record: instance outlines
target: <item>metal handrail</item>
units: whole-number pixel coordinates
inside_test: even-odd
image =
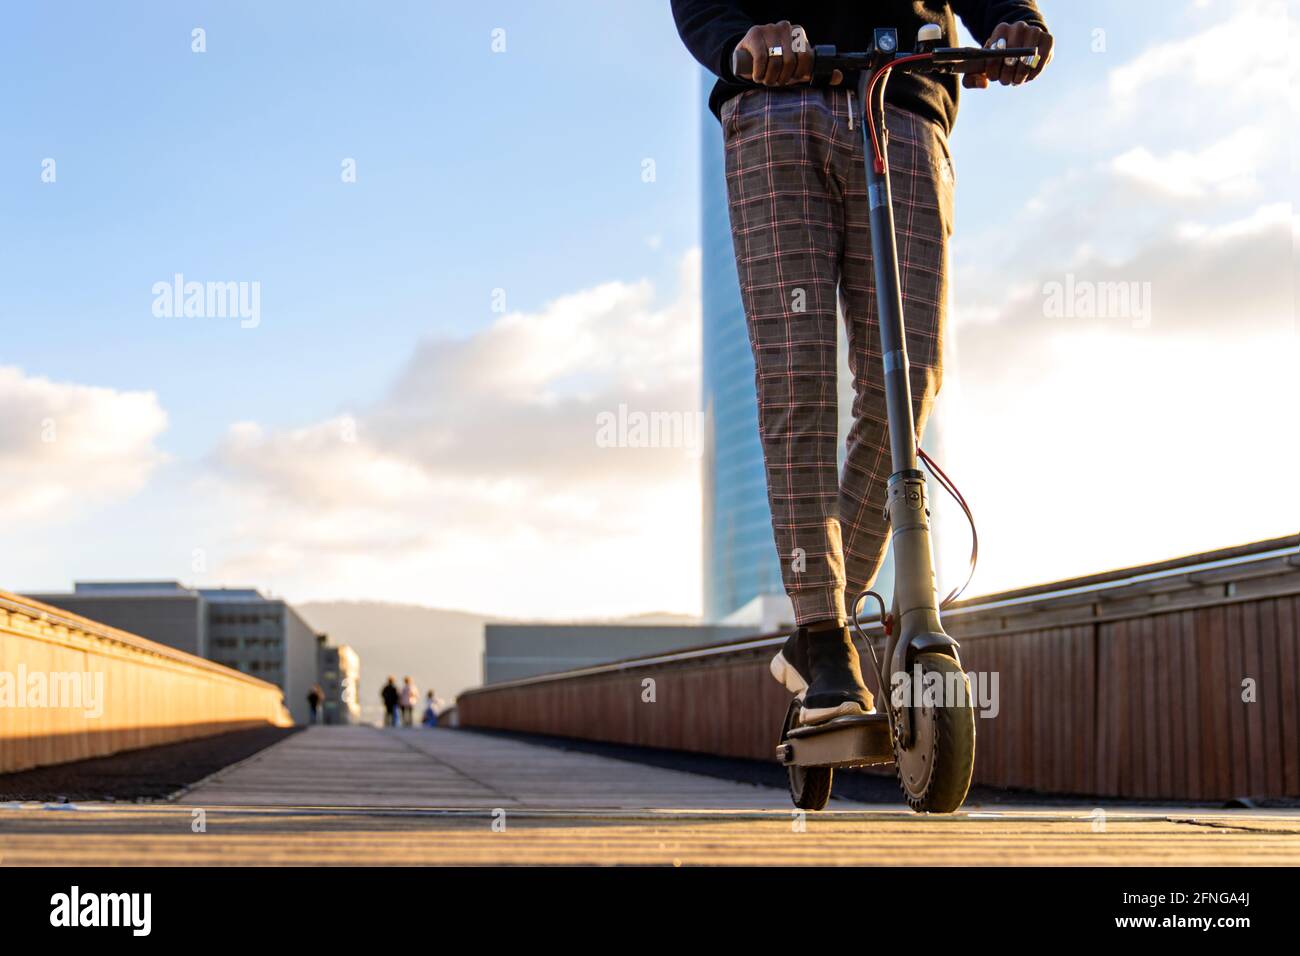
[[[1216,558],[1222,551],[1190,556],[1149,571],[1136,567],[1093,577],[1066,580],[1058,587],[1046,586],[1001,592],[960,602],[943,613],[945,617],[969,615],[994,610],[1027,606],[1053,599],[1121,590],[1137,584],[1193,575],[1224,568],[1264,563],[1289,556],[1300,572],[1300,535],[1263,541],[1244,549],[1223,549],[1237,552],[1228,557]],[[610,662],[487,685],[462,691],[460,698],[493,691],[644,667],[743,652],[783,644],[788,635],[782,633],[774,635],[757,635],[753,638]],[[862,619],[865,627],[879,627],[879,615]],[[1284,546],[1272,547],[1281,541],[1290,542]]]
[[[1051,590],[998,600],[996,595],[973,599],[971,604],[963,602],[946,611],[945,616],[966,612],[983,611],[1031,604],[1049,598],[1054,600],[1066,597],[1126,588],[1141,583],[1178,577],[1185,577],[1223,568],[1265,562],[1290,555],[1300,557],[1300,547],[1287,547],[1269,551],[1254,553],[1150,572],[1138,573],[1125,577],[1070,587],[1066,586]]]

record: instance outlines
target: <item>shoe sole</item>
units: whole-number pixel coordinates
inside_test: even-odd
[[[788,690],[797,696],[802,694],[807,688],[807,683],[790,663],[784,657],[783,652],[778,651],[771,661],[769,667],[771,675]]]
[[[866,716],[872,714],[874,710],[868,711],[861,704],[851,701],[846,701],[834,707],[826,708],[801,708],[800,717],[801,724],[812,725],[827,722],[838,717],[851,716]]]
[[[804,724],[814,724],[821,723],[843,716],[861,716],[875,713],[874,709],[868,710],[857,702],[847,701],[834,707],[822,708],[801,707],[800,722]],[[808,684],[784,656],[782,652],[778,652],[771,660],[769,670],[773,677],[795,696],[801,698],[807,689]]]

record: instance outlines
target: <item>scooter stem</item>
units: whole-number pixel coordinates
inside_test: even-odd
[[[905,342],[901,293],[889,172],[887,162],[882,173],[877,173],[871,158],[872,147],[863,123],[863,135],[876,297],[879,320],[881,348],[884,360],[885,392],[889,425],[893,473],[916,471],[918,466],[916,451],[915,428],[910,388],[910,376]],[[884,124],[883,99],[888,74],[876,85],[874,102],[868,102],[869,70],[859,73],[859,101],[875,114],[882,155],[887,155],[888,134]]]
[[[893,675],[906,670],[912,653],[938,649],[956,658],[956,643],[944,633],[940,621],[924,475],[918,468],[915,419],[913,410],[888,162],[882,172],[876,172],[867,125],[863,122],[864,154],[876,296],[892,463],[886,506],[891,528],[895,575],[894,608],[897,642],[891,663]],[[872,112],[882,155],[887,155],[888,139],[884,121],[884,92],[888,74],[881,78],[869,95],[870,71],[863,70],[858,79],[859,101]]]

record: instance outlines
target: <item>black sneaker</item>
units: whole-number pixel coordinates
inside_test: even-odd
[[[842,716],[859,716],[874,712],[874,701],[862,678],[857,652],[852,642],[848,627],[811,632],[801,626],[790,636],[771,662],[770,670],[774,678],[802,700],[801,721],[806,724],[820,723]]]

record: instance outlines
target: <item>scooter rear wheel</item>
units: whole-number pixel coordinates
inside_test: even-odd
[[[923,674],[934,674],[945,688],[955,686],[965,691],[962,702],[946,700],[943,705],[923,704],[912,708],[912,739],[908,748],[901,748],[897,734],[894,741],[896,774],[909,806],[916,812],[950,813],[960,808],[967,795],[973,770],[975,741],[974,710],[968,681],[958,662],[947,656],[933,653],[920,655],[916,660]]]
[[[816,811],[824,809],[828,803],[831,795],[833,782],[833,770],[829,767],[807,767],[788,764],[787,769],[791,797],[795,806],[801,809]],[[794,700],[789,708],[781,737],[783,743],[787,738],[788,732],[796,726],[801,709],[800,701]]]

